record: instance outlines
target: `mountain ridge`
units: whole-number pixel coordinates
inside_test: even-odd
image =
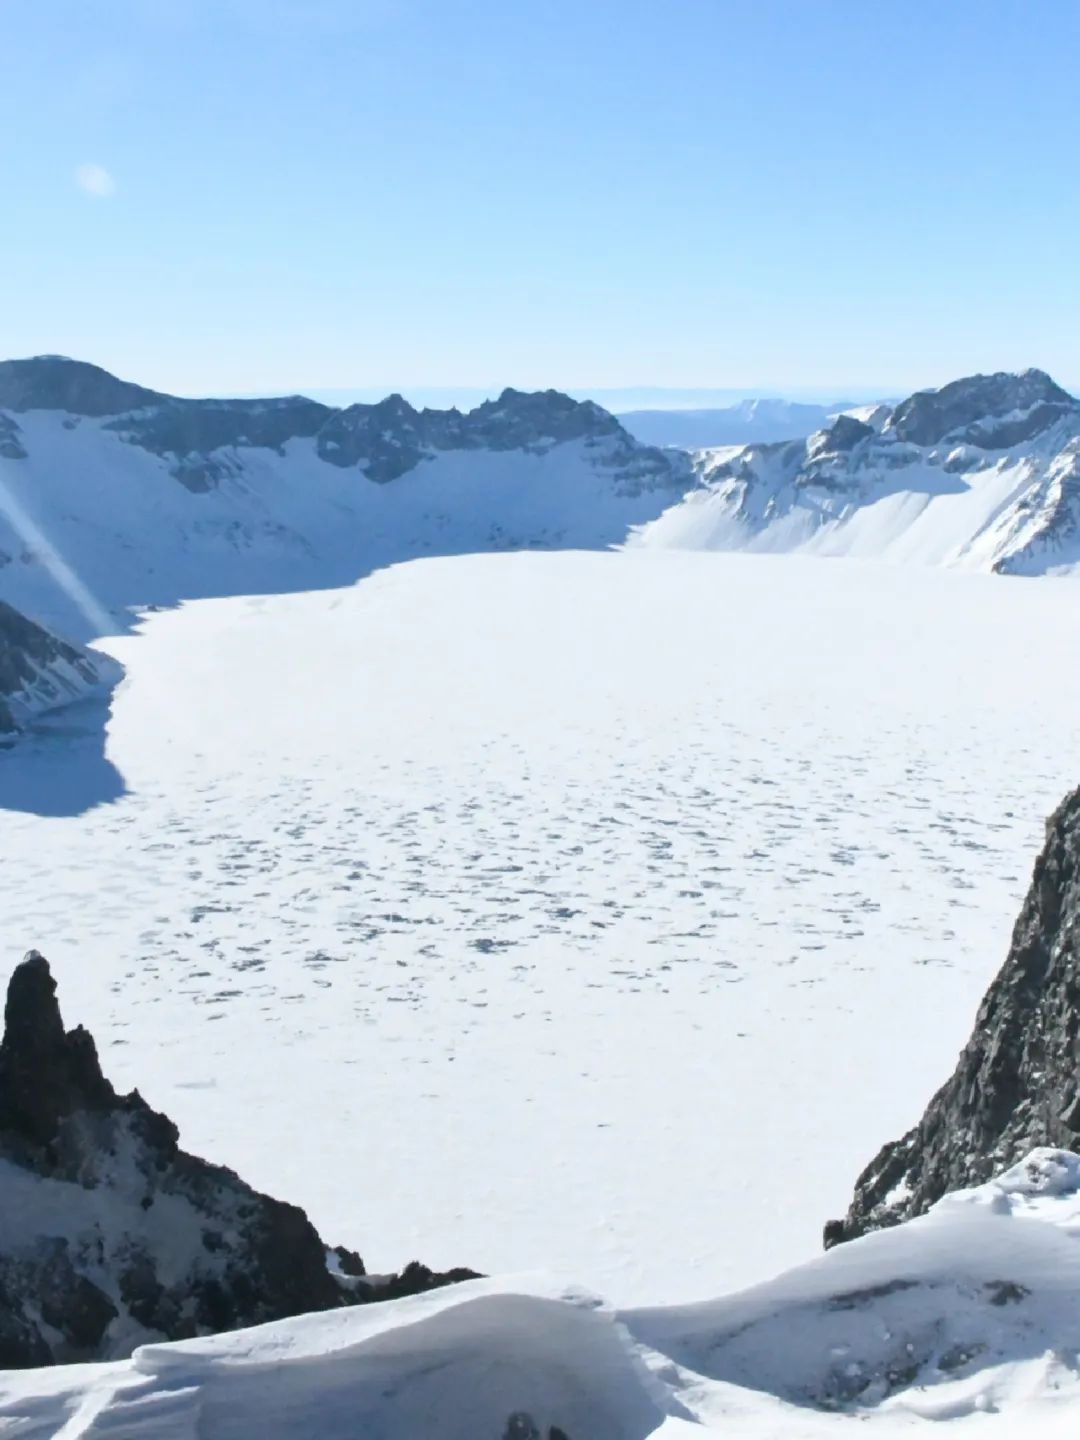
[[[1080,567],[1080,403],[1039,370],[966,377],[937,390],[919,391],[890,410],[841,415],[828,427],[801,440],[745,446],[733,454],[702,452],[694,458],[698,487],[632,539],[637,544],[682,548],[788,551],[964,566],[1008,574],[1062,573]]]
[[[601,406],[553,391],[507,390],[469,410],[415,408],[399,394],[338,409],[301,396],[233,399],[178,398],[119,379],[100,367],[56,356],[0,362],[0,596],[28,616],[80,641],[130,628],[140,607],[218,595],[336,587],[356,582],[375,568],[425,556],[516,549],[645,547],[787,551],[963,566],[1012,574],[1066,573],[1080,568],[1080,404],[1040,370],[970,377],[909,397],[896,406],[856,406],[806,438],[695,454],[643,444]]]
[[[656,517],[694,482],[689,456],[640,445],[602,407],[550,390],[531,394],[509,388],[470,411],[415,409],[399,395],[338,410],[301,397],[231,400],[177,398],[119,380],[99,367],[55,356],[0,363],[0,595],[21,610],[80,640],[130,628],[137,607],[215,595],[333,587],[353,583],[377,567],[424,555],[521,548],[601,548],[623,542],[630,526]]]

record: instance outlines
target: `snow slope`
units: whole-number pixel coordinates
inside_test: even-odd
[[[1025,575],[1075,572],[1080,566],[1080,405],[1039,371],[969,378],[937,391],[917,394],[883,415],[881,410],[852,412],[802,442],[751,445],[734,455],[703,453],[696,460],[701,485],[632,536],[632,544],[656,547],[810,553],[962,567]]]
[[[993,1183],[948,1197],[924,1218],[863,1238],[741,1294],[695,1306],[615,1312],[591,1295],[536,1278],[482,1281],[372,1308],[303,1317],[221,1337],[141,1348],[128,1362],[0,1374],[0,1433],[61,1440],[124,1435],[169,1440],[295,1440],[314,1433],[322,1440],[476,1440],[635,1440],[736,1434],[749,1440],[811,1440],[849,1434],[853,1421],[883,1439],[940,1431],[979,1437],[1072,1436],[1080,1403],[1080,1317],[1074,1300],[1080,1283],[1080,1156],[1043,1149]]]
[[[623,541],[629,526],[654,518],[693,481],[688,458],[640,446],[601,408],[551,392],[532,394],[510,391],[470,413],[414,410],[398,397],[337,412],[303,399],[256,401],[187,401],[143,391],[89,365],[49,357],[0,364],[0,598],[80,640],[129,628],[132,609],[197,597],[318,588],[349,583],[378,566],[420,555],[523,548],[602,547]]]
[[[3,964],[35,944],[48,951],[66,1008],[96,1035],[109,1078],[173,1117],[192,1152],[233,1167],[259,1189],[303,1205],[320,1231],[393,1269],[417,1256],[439,1269],[461,1264],[491,1273],[550,1267],[624,1304],[711,1296],[818,1253],[822,1222],[845,1209],[854,1177],[884,1138],[907,1129],[953,1062],[986,984],[1001,962],[1046,816],[1080,771],[1080,672],[1060,660],[1073,649],[1072,584],[773,557],[627,551],[464,556],[399,565],[344,591],[200,602],[148,617],[139,634],[107,642],[127,669],[104,734],[40,732],[0,765]],[[95,803],[85,776],[107,764],[113,781]],[[765,1149],[782,1140],[782,1178]]]

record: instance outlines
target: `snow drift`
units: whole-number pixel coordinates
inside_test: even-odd
[[[882,1436],[911,1433],[927,1422],[966,1418],[979,1435],[1071,1434],[1078,1400],[1080,1337],[1080,1156],[1042,1149],[992,1183],[944,1198],[927,1216],[866,1237],[743,1293],[696,1306],[614,1312],[594,1296],[536,1278],[480,1281],[375,1307],[302,1317],[219,1337],[140,1348],[127,1362],[0,1374],[0,1430],[33,1437],[150,1436],[181,1440],[295,1440],[315,1433],[323,1440],[477,1440],[634,1440],[711,1433],[752,1437],[847,1435],[854,1417]]]

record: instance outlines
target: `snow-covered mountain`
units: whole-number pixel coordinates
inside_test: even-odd
[[[830,405],[799,402],[769,397],[744,400],[730,406],[708,409],[645,409],[621,412],[618,418],[630,434],[643,443],[692,450],[733,445],[739,446],[797,439],[829,426],[838,414],[851,409],[851,401],[838,401]]]
[[[125,628],[127,608],[207,595],[314,588],[350,582],[378,565],[421,555],[524,547],[603,546],[622,541],[629,526],[655,518],[694,481],[688,457],[640,445],[606,410],[552,391],[530,394],[511,390],[469,412],[414,409],[399,396],[338,410],[301,397],[260,400],[183,400],[130,384],[94,366],[56,356],[0,362],[0,596],[80,638]]]
[[[379,566],[420,556],[525,548],[603,548],[624,543],[680,547],[790,550],[907,559],[1033,574],[1069,569],[1080,562],[1076,517],[1080,454],[1080,405],[1039,371],[967,379],[889,407],[858,406],[804,440],[689,453],[643,444],[603,408],[551,391],[533,394],[510,390],[470,411],[415,409],[399,396],[338,410],[306,398],[183,400],[123,381],[92,365],[56,357],[0,362],[0,598],[78,641],[127,628],[133,609],[197,597],[333,587],[350,583]],[[762,425],[777,419],[768,402],[753,402],[745,417]]]
[[[40,714],[102,691],[120,677],[121,667],[106,655],[67,643],[0,600],[0,744],[10,739]]]
[[[634,543],[677,547],[807,552],[953,565],[1025,575],[1067,572],[1080,567],[1080,404],[1039,370],[965,378],[935,391],[918,392],[891,410],[843,415],[804,441],[749,446],[734,455],[701,453],[696,458],[700,486],[635,536]]]

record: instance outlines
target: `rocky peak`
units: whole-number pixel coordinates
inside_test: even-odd
[[[415,421],[420,414],[399,392],[393,392],[370,408],[375,412],[404,420]]]
[[[464,417],[477,442],[493,449],[504,449],[597,436],[614,436],[630,441],[617,418],[591,401],[580,401],[553,389],[530,393],[507,387],[496,400],[485,402]]]
[[[972,1033],[953,1074],[933,1098],[919,1123],[899,1140],[886,1144],[859,1178],[848,1216],[825,1227],[827,1246],[923,1213],[948,1191],[970,1187],[1015,1164],[1036,1147],[1080,1150],[1080,791],[1071,792],[1048,821],[1045,842],[1014,929],[1007,958],[980,1005]]]
[[[160,402],[169,398],[159,393],[119,379],[98,366],[64,357],[47,355],[0,362],[0,408],[18,412],[38,409],[66,411],[70,414],[91,417],[115,415]]]
[[[827,455],[849,454],[861,441],[874,437],[875,432],[873,427],[851,416],[840,414],[831,426],[809,437],[807,444],[807,458],[811,460]]]
[[[302,1210],[257,1192],[233,1172],[182,1151],[175,1125],[134,1092],[120,1097],[102,1073],[93,1039],[82,1027],[65,1031],[48,962],[32,951],[14,971],[9,984],[0,1054],[0,1323],[0,1367],[12,1368],[61,1360],[115,1358],[151,1338],[178,1339],[346,1305],[416,1293],[473,1275],[464,1269],[440,1275],[415,1262],[396,1275],[368,1278],[359,1256],[340,1248],[331,1253]]]
[[[80,1110],[103,1110],[118,1102],[115,1092],[101,1071],[93,1038],[81,1027],[65,1032],[56,996],[56,983],[43,956],[32,950],[12,974],[6,1001],[4,1038],[0,1044],[0,1130],[10,1142],[12,1136],[34,1148],[46,1147],[56,1140],[62,1120]]]
[[[1037,434],[1064,414],[1077,409],[1077,401],[1040,370],[1029,369],[1017,374],[1002,372],[963,378],[936,390],[915,393],[895,408],[885,428],[900,440],[922,446],[936,445],[948,435],[988,448],[1005,448]],[[1011,421],[1008,426],[993,423]]]

